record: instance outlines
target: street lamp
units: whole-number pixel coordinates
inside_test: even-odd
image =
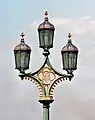
[[[63,81],[68,79],[71,80],[74,75],[73,76],[73,71],[77,69],[77,61],[78,51],[77,47],[76,47],[72,44],[71,37],[72,36],[70,32],[68,35],[68,41],[67,45],[64,46],[61,51],[62,56],[63,70],[66,70],[67,72],[67,74],[63,74],[54,69],[51,64],[49,58],[49,53],[50,55],[49,49],[52,48],[53,48],[53,40],[55,27],[49,22],[48,16],[48,12],[46,10],[45,15],[45,17],[44,22],[40,24],[38,28],[39,42],[39,47],[44,49],[43,54],[45,58],[45,60],[42,66],[36,71],[32,73],[26,73],[26,70],[29,69],[29,65],[31,49],[28,45],[25,44],[24,39],[24,35],[22,32],[21,37],[21,43],[15,47],[14,51],[15,59],[15,68],[19,70],[20,72],[19,76],[20,76],[23,81],[23,79],[27,79],[34,82],[37,87],[39,92],[39,102],[43,104],[43,120],[49,120],[49,105],[54,101],[53,97],[54,93],[54,89],[58,83],[62,82]]]
[[[38,28],[39,40],[39,47],[43,48],[44,49],[44,53],[49,53],[49,51],[48,50],[53,47],[53,40],[55,27],[49,22],[48,17],[48,13],[46,10],[45,14],[45,18],[44,22],[40,24]]]

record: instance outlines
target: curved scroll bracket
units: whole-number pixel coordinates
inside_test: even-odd
[[[71,80],[74,75],[72,74],[63,74],[54,69],[51,64],[49,60],[49,58],[47,58],[47,64],[55,73],[56,74],[59,76],[66,77],[64,78],[69,78],[70,82]]]
[[[39,79],[38,79],[34,76],[29,73],[27,73],[23,74],[25,73],[19,75],[22,79],[22,77],[33,82],[37,87],[40,94],[40,96],[44,96],[46,93],[46,92],[43,85],[42,84]]]
[[[44,67],[47,62],[48,57],[46,55],[45,59],[44,64],[36,71],[32,73],[30,73],[32,76],[37,75],[35,74],[39,73],[40,70]]]
[[[50,85],[49,90],[49,95],[52,96],[53,96],[54,92],[54,88],[60,83],[66,80],[65,79],[64,77],[60,77],[58,78]]]
[[[43,65],[35,72],[31,73],[20,73],[19,75],[23,81],[23,78],[25,78],[31,81],[33,81],[33,82],[37,87],[40,94],[40,99],[43,100],[49,100],[53,99],[53,95],[54,89],[58,83],[62,82],[63,81],[69,79],[70,81],[73,76],[72,74],[63,74],[54,69],[51,64],[49,60],[48,56],[45,56],[45,60]]]

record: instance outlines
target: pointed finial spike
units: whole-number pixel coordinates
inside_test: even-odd
[[[20,36],[21,36],[21,41],[24,41],[24,36],[25,36],[23,32],[22,32]]]
[[[48,11],[45,11],[45,16],[48,16]]]
[[[68,40],[71,40],[72,34],[70,33],[68,33]]]
[[[44,16],[45,14],[45,21],[48,21],[48,11],[45,11]]]
[[[22,32],[20,36],[23,38],[25,37],[23,36],[25,36],[23,32]]]

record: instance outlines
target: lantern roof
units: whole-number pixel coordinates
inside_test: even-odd
[[[54,25],[49,22],[48,16],[48,12],[46,10],[44,16],[45,14],[45,17],[44,22],[39,25],[38,30],[45,29],[50,29],[55,30],[55,29]]]
[[[62,48],[61,52],[71,52],[69,51],[73,52],[71,51],[75,52],[74,51],[77,52],[78,52],[78,48],[72,44],[71,37],[72,37],[71,33],[68,33],[68,41],[67,45],[66,45]]]
[[[15,47],[14,52],[21,51],[30,51],[31,53],[31,48],[27,45],[26,45],[24,41],[24,36],[25,36],[22,32],[21,34],[20,37],[21,35],[21,40],[20,44],[19,44]]]

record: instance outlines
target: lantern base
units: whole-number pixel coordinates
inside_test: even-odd
[[[71,74],[73,76],[69,77],[69,81],[71,81],[74,76],[73,71],[74,70],[66,70],[68,74]]]
[[[43,54],[44,56],[48,56],[50,54],[49,50],[44,50]]]
[[[25,76],[25,74],[20,72],[19,74],[19,78],[20,76],[22,81],[23,80]]]

